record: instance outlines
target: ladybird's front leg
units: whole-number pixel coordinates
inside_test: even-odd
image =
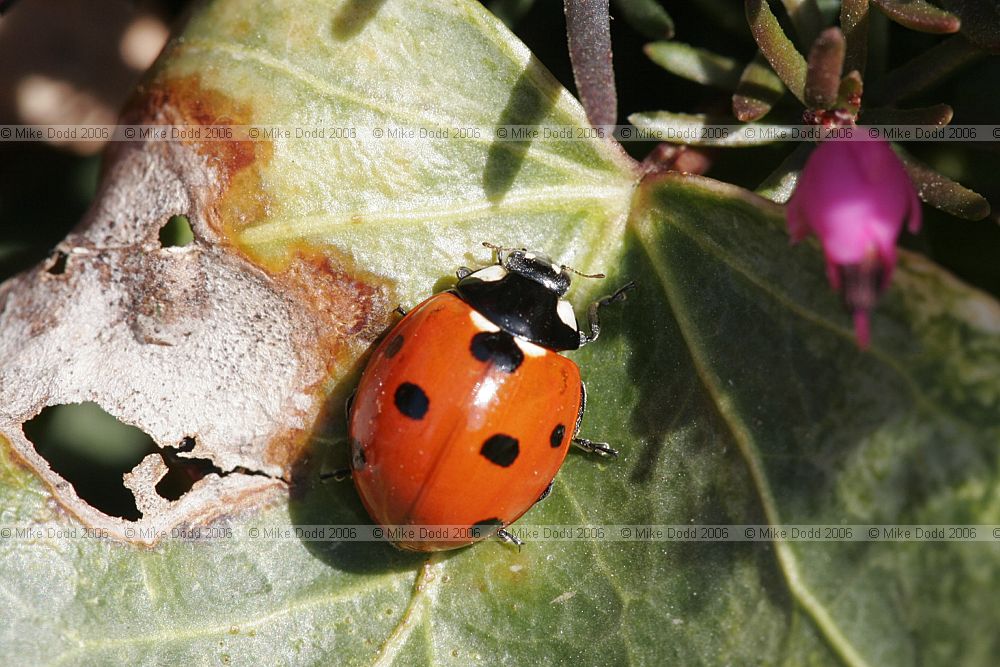
[[[600,332],[599,309],[615,302],[626,300],[626,292],[636,287],[635,281],[630,281],[612,294],[601,299],[591,304],[588,310],[589,333],[579,331],[580,339],[580,347],[593,342],[598,338]]]

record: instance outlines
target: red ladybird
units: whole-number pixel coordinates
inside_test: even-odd
[[[349,433],[352,451],[351,475],[368,513],[381,525],[459,526],[457,533],[436,541],[395,541],[399,548],[420,551],[455,549],[494,534],[517,543],[504,529],[545,496],[572,443],[588,451],[616,457],[617,452],[605,444],[576,437],[587,399],[577,364],[558,352],[576,349],[597,339],[599,332],[598,307],[623,298],[631,284],[590,306],[588,334],[579,330],[571,303],[561,298],[570,286],[569,270],[534,252],[496,248],[498,263],[476,271],[460,268],[456,287],[423,301],[389,331],[372,355],[349,408]]]

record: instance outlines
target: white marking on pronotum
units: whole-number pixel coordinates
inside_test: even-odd
[[[526,356],[540,357],[546,354],[547,350],[544,348],[519,337],[515,337],[515,342],[516,344]]]
[[[470,312],[470,318],[474,326],[480,331],[495,332],[500,331],[500,328],[493,323],[477,311],[473,309]]]
[[[493,265],[475,272],[471,276],[483,281],[488,282],[498,281],[504,278],[507,274],[507,270],[502,265]]]
[[[571,328],[577,331],[578,325],[574,310],[571,304],[565,300],[559,300],[557,304],[557,313],[561,321]]]

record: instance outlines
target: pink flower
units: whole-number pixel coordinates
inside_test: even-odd
[[[845,304],[852,314],[859,347],[867,348],[869,341],[869,314],[879,293],[889,285],[897,259],[895,244],[905,222],[912,233],[918,231],[921,223],[921,208],[916,192],[900,160],[885,141],[844,141],[828,140],[819,144],[809,157],[786,209],[792,243],[797,242],[814,232],[821,241],[826,259],[828,279],[834,289],[839,291],[843,285]]]

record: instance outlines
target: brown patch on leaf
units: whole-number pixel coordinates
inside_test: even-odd
[[[362,271],[336,249],[298,245],[287,249],[283,263],[268,265],[245,252],[235,241],[237,231],[268,217],[269,197],[262,177],[274,157],[271,141],[211,141],[204,135],[181,140],[115,142],[109,147],[99,194],[83,222],[57,247],[67,260],[54,274],[50,260],[0,286],[0,436],[10,442],[11,461],[24,462],[49,486],[59,504],[85,524],[120,539],[149,544],[176,526],[207,525],[287,497],[292,473],[303,459],[317,425],[340,408],[359,359],[391,321],[390,287],[385,280]],[[103,514],[79,497],[71,484],[50,468],[26,438],[20,426],[47,405],[94,401],[116,419],[144,430],[160,448],[170,448],[190,437],[197,442],[189,456],[209,461],[213,469],[176,500],[155,495],[155,485],[165,472],[154,456],[127,473],[125,481],[141,505],[142,519],[130,521]],[[123,117],[123,123],[210,127],[252,124],[252,102],[242,103],[204,86],[197,76],[177,79],[161,74],[141,89]],[[183,248],[162,247],[158,232],[172,215],[187,215],[196,240]]]
[[[390,311],[387,289],[375,276],[361,276],[356,268],[350,268],[342,257],[325,255],[316,250],[300,246],[293,251],[293,258],[285,270],[273,276],[298,296],[298,300],[311,308],[320,319],[325,335],[321,347],[335,354],[346,343],[359,342],[368,345],[388,326]]]
[[[180,142],[190,147],[207,160],[209,166],[219,177],[210,194],[202,203],[204,207],[201,213],[205,221],[223,237],[231,241],[239,230],[266,216],[269,202],[261,180],[261,171],[273,158],[273,146],[270,140],[228,140],[219,138],[227,126],[245,126],[253,123],[253,110],[249,104],[237,101],[218,91],[203,86],[200,77],[195,75],[179,78],[159,77],[141,87],[137,96],[123,115],[123,122],[202,127],[201,138],[184,139]]]

